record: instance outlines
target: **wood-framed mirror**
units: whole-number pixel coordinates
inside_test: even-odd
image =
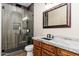
[[[50,9],[43,12],[43,28],[64,28],[71,27],[71,4],[69,3],[63,3],[61,4],[60,4]]]

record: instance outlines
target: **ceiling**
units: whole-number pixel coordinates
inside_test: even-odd
[[[29,7],[32,3],[17,3],[25,7]]]

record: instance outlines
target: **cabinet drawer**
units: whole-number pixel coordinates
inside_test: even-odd
[[[53,53],[48,51],[44,49],[42,49],[42,56],[55,56],[55,54],[53,54]]]
[[[57,54],[56,49],[57,51],[57,48],[53,46],[43,43],[42,44],[42,48],[47,50],[55,54]]]
[[[41,47],[41,42],[36,40],[33,40],[34,47],[35,46]]]
[[[58,49],[58,55],[63,56],[79,56],[78,54],[72,52],[62,49]]]
[[[32,47],[36,49],[42,49],[40,47],[36,46]]]

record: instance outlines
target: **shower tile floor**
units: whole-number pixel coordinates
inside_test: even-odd
[[[28,53],[24,50],[20,50],[10,53],[5,53],[4,57],[5,56],[26,56],[27,54]]]

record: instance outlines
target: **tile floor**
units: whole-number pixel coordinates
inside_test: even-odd
[[[8,53],[3,53],[5,54],[1,56],[26,56],[27,54],[28,53],[24,50],[19,50],[14,52]]]
[[[20,51],[17,51],[16,56],[26,56],[27,55],[26,51],[22,50],[18,50]]]

